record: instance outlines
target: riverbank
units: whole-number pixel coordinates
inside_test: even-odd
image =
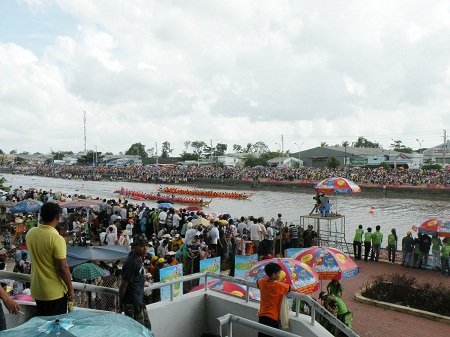
[[[262,191],[275,191],[291,193],[300,192],[315,194],[314,188],[315,182],[293,181],[279,181],[262,179],[257,187],[253,187],[253,181],[250,179],[194,178],[185,183],[180,183],[176,185],[188,185],[204,189],[222,189],[232,191],[249,191],[253,192]],[[385,198],[415,199],[432,200],[450,200],[450,190],[446,188],[425,188],[396,185],[397,186],[388,186],[384,189],[380,186],[374,186],[360,185],[362,193],[355,194],[357,197],[378,199]],[[161,181],[144,181],[140,179],[123,180],[114,175],[103,175],[100,180],[105,181],[115,181],[119,184],[128,182],[148,184],[175,185],[173,182]],[[14,174],[12,169],[0,169],[0,175],[3,173],[10,174]],[[49,177],[45,175],[34,175],[37,176],[65,180],[64,178],[58,177]]]
[[[259,190],[268,191],[277,191],[294,193],[297,191],[315,193],[314,188],[315,183],[296,183],[280,181],[278,182],[273,181],[269,182],[262,181],[257,187],[252,187],[252,182],[240,180],[226,179],[194,179],[188,183],[199,188],[208,188],[213,189],[215,188],[239,190],[240,191],[244,190],[254,192]],[[358,197],[379,198],[383,198],[387,197],[392,198],[400,198],[417,199],[450,200],[450,191],[443,189],[422,189],[405,187],[401,188],[389,187],[385,189],[378,186],[361,186],[361,193],[356,194]]]

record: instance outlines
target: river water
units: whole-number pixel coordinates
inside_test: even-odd
[[[333,212],[337,208],[340,214],[345,215],[347,243],[352,241],[354,232],[360,223],[365,229],[370,226],[374,229],[376,225],[381,225],[381,231],[386,238],[392,228],[396,228],[400,240],[413,225],[419,225],[428,218],[436,216],[450,217],[448,210],[450,204],[449,201],[417,199],[380,197],[372,198],[364,197],[364,190],[359,194],[335,196],[330,197]],[[284,191],[245,191],[255,193],[249,200],[239,200],[220,198],[214,198],[209,207],[204,209],[207,213],[228,213],[236,217],[252,215],[256,217],[263,216],[267,221],[272,217],[276,218],[278,213],[282,213],[284,221],[299,223],[300,216],[309,214],[314,205],[313,197],[315,193],[312,188],[310,193],[299,191],[288,192]],[[57,191],[70,194],[81,194],[110,199],[119,197],[113,192],[123,187],[127,189],[152,193],[155,185],[142,183],[130,182],[90,181],[56,179],[36,176],[26,176],[6,174],[1,175],[8,180],[7,184],[15,188],[23,187]],[[152,207],[157,204],[149,200],[146,204]],[[183,184],[183,188],[193,188],[195,187]],[[370,210],[373,205],[375,211],[370,215]],[[176,203],[174,207],[181,207]],[[215,188],[219,191],[224,189]]]

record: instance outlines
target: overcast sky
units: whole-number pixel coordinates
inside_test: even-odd
[[[441,143],[450,115],[450,2],[444,1],[251,1],[174,0],[170,1],[130,0],[1,0],[0,5],[0,149],[47,153],[51,150],[84,150],[83,112],[86,112],[86,148],[117,153],[127,150],[132,143],[141,142],[148,148],[169,140],[176,156],[184,150],[184,142],[196,140],[217,143],[245,145],[263,140],[273,152],[281,149],[281,135],[284,135],[284,149],[292,152],[318,146],[323,142],[333,145],[345,141],[354,142],[361,135],[388,148],[394,138],[413,148],[431,147]]]

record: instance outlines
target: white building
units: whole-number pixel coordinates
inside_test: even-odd
[[[276,157],[269,160],[268,161],[268,165],[271,167],[275,167],[279,168],[284,167],[296,167],[303,166],[303,162],[300,160],[294,157]]]

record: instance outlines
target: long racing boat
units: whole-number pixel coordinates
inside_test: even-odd
[[[248,193],[250,194],[245,193],[229,192],[222,192],[210,190],[198,189],[194,190],[177,188],[178,187],[161,187],[163,186],[158,187],[154,187],[158,192],[169,193],[188,195],[200,196],[213,197],[225,198],[238,199],[247,199],[251,197],[254,193]]]
[[[163,200],[168,202],[193,205],[200,206],[208,206],[212,200],[206,201],[201,198],[183,197],[177,197],[177,196],[158,193],[147,193],[136,191],[129,190],[125,189],[121,189],[114,192],[120,194],[133,200],[141,201],[150,200]]]

